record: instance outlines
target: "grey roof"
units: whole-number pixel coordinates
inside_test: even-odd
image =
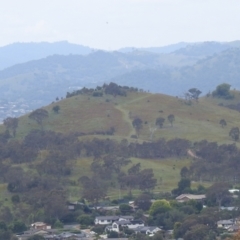
[[[233,224],[234,223],[233,219],[228,219],[230,220],[221,220],[216,223],[218,224]]]
[[[224,210],[230,211],[237,210],[238,210],[238,207],[222,207],[219,209]]]
[[[117,225],[122,225],[129,224],[132,222],[127,220],[126,220],[122,220],[120,221],[116,221],[113,223],[119,224]]]
[[[132,216],[97,216],[96,219],[103,220],[114,220],[115,221],[121,218],[124,219],[131,219],[135,218]]]
[[[143,221],[139,220],[127,221],[129,220],[122,220],[120,221],[116,221],[113,223],[117,223],[119,225],[134,224],[143,224]]]
[[[135,227],[134,231],[139,232],[145,232],[149,230],[150,231],[152,231],[156,229],[157,228],[159,228],[161,231],[161,228],[156,226],[144,226],[142,227],[140,226],[136,228]]]
[[[119,216],[119,218],[128,219],[134,219],[134,217],[132,216]]]
[[[118,220],[119,218],[119,216],[97,216],[96,219],[103,220]]]

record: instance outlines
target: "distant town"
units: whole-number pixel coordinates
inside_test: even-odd
[[[32,110],[28,104],[23,100],[15,101],[16,102],[4,100],[0,100],[0,123],[2,123],[5,118],[10,117],[18,117],[23,115],[31,111]]]

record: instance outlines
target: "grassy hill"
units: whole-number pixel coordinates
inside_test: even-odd
[[[133,141],[130,137],[136,133],[132,125],[133,117],[139,117],[143,120],[143,124],[138,141],[148,141],[150,137],[150,132],[149,128],[155,126],[156,118],[161,117],[166,118],[162,129],[157,129],[154,135],[154,139],[163,138],[169,139],[176,138],[185,138],[193,142],[205,139],[222,143],[231,143],[232,141],[228,135],[229,130],[233,127],[239,125],[239,112],[220,106],[218,103],[231,104],[240,102],[240,97],[239,92],[235,91],[235,98],[231,100],[218,99],[210,97],[201,97],[198,102],[192,101],[191,105],[186,104],[184,99],[169,96],[161,94],[153,94],[142,92],[135,92],[129,93],[126,97],[107,95],[100,97],[96,97],[85,95],[79,95],[56,102],[49,105],[45,108],[49,113],[49,117],[44,122],[44,129],[63,133],[72,132],[82,132],[87,133],[102,130],[106,130],[113,126],[116,131],[113,138],[119,139],[126,138]],[[17,138],[23,138],[31,129],[40,129],[40,126],[34,121],[28,118],[28,116],[22,116],[20,120],[17,132]],[[167,117],[172,113],[175,117],[172,128]],[[221,128],[219,121],[224,118],[227,123],[227,128]],[[52,109],[55,105],[59,105],[60,109],[59,114],[55,113]]]
[[[150,143],[150,128],[155,128],[155,124],[156,118],[160,117],[165,118],[163,128],[155,130],[152,141],[156,141],[163,138],[167,141],[173,139],[180,138],[190,140],[193,147],[193,143],[205,139],[211,142],[216,142],[219,144],[231,144],[235,142],[230,138],[229,132],[232,127],[240,127],[239,120],[239,112],[223,106],[230,104],[236,104],[240,102],[240,93],[237,91],[233,91],[234,99],[228,100],[209,97],[202,97],[197,102],[193,100],[192,104],[186,103],[184,99],[169,96],[162,94],[153,94],[145,92],[128,91],[126,96],[113,95],[105,94],[101,97],[94,97],[88,94],[82,94],[73,96],[56,102],[43,108],[49,112],[49,117],[42,121],[44,130],[49,130],[66,134],[72,133],[77,134],[79,142],[83,145],[95,139],[109,139],[114,140],[120,144],[124,138],[130,143]],[[50,153],[61,149],[51,149],[51,144],[43,149],[39,147],[36,159],[28,162],[22,161],[12,162],[11,158],[2,159],[0,163],[4,166],[8,166],[16,171],[16,176],[21,173],[20,167],[26,176],[22,179],[27,182],[27,177],[34,179],[34,177],[40,181],[44,181],[45,177],[57,180],[66,190],[66,198],[72,200],[77,200],[81,198],[83,189],[78,180],[83,176],[91,177],[93,173],[91,169],[92,164],[96,158],[93,155],[87,156],[84,150],[79,156],[67,159],[64,166],[70,167],[71,173],[60,178],[56,174],[51,176],[48,172],[42,172],[42,167],[47,164],[46,169],[50,168],[53,169],[58,166],[56,162],[61,161],[61,157],[57,155],[55,159],[45,160],[52,154]],[[149,168],[153,169],[154,176],[157,180],[157,185],[152,192],[158,193],[169,192],[176,187],[180,179],[180,171],[184,166],[189,167],[195,162],[190,155],[185,154],[178,157],[174,156],[159,158],[154,158],[130,157],[131,163],[121,169],[127,173],[128,168],[140,162],[142,169]],[[19,123],[15,139],[11,139],[10,150],[14,145],[15,140],[23,141],[26,135],[35,129],[41,130],[41,126],[26,115],[19,118]],[[128,195],[128,189],[120,189],[117,182],[117,176],[116,174],[111,178],[104,180],[109,182],[109,186],[107,194],[111,199],[116,199]],[[11,202],[11,198],[15,193],[11,193],[7,190],[8,184],[1,178],[0,189],[0,202],[2,207],[9,207],[13,212],[15,209]],[[132,138],[137,133],[133,127],[132,122],[135,117],[142,119],[143,125],[138,138]],[[100,135],[95,132],[103,132],[109,130],[112,126],[115,130],[114,135]],[[172,127],[169,122],[168,117],[171,113],[176,117]],[[196,182],[193,183],[193,188],[201,184],[209,186],[212,182]],[[218,121],[225,119],[227,123],[226,127],[222,128]],[[52,110],[57,104],[60,108],[58,114]],[[2,124],[0,127],[0,133],[5,132],[5,128]],[[133,195],[139,194],[141,190],[133,190]],[[240,148],[240,143],[238,140],[235,145]],[[60,148],[63,148],[62,154],[65,147],[59,143]],[[51,168],[51,162],[56,165]]]
[[[197,102],[193,101],[191,105],[186,104],[184,100],[177,98],[161,94],[153,94],[142,92],[129,92],[126,97],[119,96],[105,95],[102,97],[94,97],[86,95],[79,95],[61,100],[44,108],[49,112],[49,117],[43,121],[44,130],[51,130],[64,133],[75,132],[81,132],[87,134],[78,138],[82,141],[90,140],[96,137],[101,139],[108,138],[120,141],[125,138],[130,142],[141,142],[150,140],[150,128],[155,126],[156,118],[161,117],[166,118],[162,129],[157,129],[153,136],[153,141],[163,137],[167,140],[175,138],[182,138],[187,139],[193,142],[205,139],[209,141],[215,141],[221,144],[225,143],[229,144],[233,142],[229,135],[230,127],[239,126],[239,112],[220,106],[220,102],[226,102],[230,101],[232,103],[240,101],[240,97],[239,92],[235,91],[235,100],[229,100],[217,99],[210,97],[203,97]],[[22,116],[19,121],[16,138],[21,139],[32,130],[41,128],[36,122],[28,118],[28,116]],[[165,177],[171,179],[171,184],[168,183],[162,190],[169,190],[175,186],[180,178],[179,172],[183,163],[188,164],[190,160],[185,160],[171,172],[171,168],[175,160],[169,160],[170,165],[169,174]],[[131,124],[135,116],[142,119],[144,123],[138,139],[130,138],[137,133]],[[111,136],[97,135],[93,132],[107,130],[111,127],[115,127],[115,134]],[[167,161],[152,161],[155,170],[161,169]],[[167,116],[174,113],[175,119],[172,127],[169,122]],[[89,170],[89,162],[79,158],[76,165],[84,163]],[[222,128],[219,123],[220,119],[225,119],[227,123],[226,127]],[[52,109],[57,104],[60,108],[59,113],[55,113]],[[76,168],[77,176],[82,175]],[[1,131],[4,131],[4,126],[1,126]],[[240,143],[236,143],[240,148]],[[146,160],[137,160],[142,162]],[[145,161],[149,164],[149,160]],[[171,174],[174,174],[174,179]]]

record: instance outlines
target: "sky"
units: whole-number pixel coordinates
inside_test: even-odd
[[[0,46],[4,46],[15,42],[38,42],[45,41],[49,42],[64,41],[83,45],[98,49],[113,50],[125,47],[157,47],[182,42],[220,41],[222,42],[229,41],[240,40],[240,33],[239,29],[240,23],[240,0],[20,0],[11,0],[9,1],[1,1],[0,6]]]

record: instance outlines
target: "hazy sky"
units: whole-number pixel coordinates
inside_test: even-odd
[[[203,41],[227,41],[240,40],[240,0],[11,0],[0,2],[0,46],[6,45],[15,42],[32,42],[47,41],[51,42],[65,40],[74,43],[85,45],[96,48],[111,50],[123,47],[131,46],[138,47],[161,46],[184,41],[190,42]]]

